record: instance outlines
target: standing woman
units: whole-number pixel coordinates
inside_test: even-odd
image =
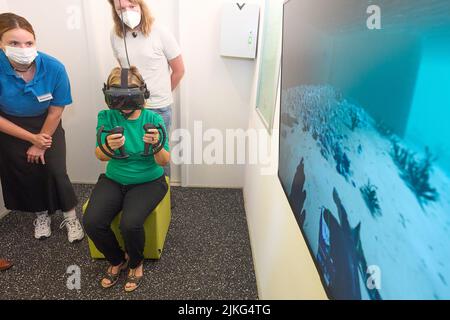
[[[63,211],[65,219],[60,228],[67,227],[69,242],[81,240],[85,235],[75,212],[77,199],[66,171],[66,154],[65,133],[62,127],[61,119],[65,106],[72,103],[70,83],[64,66],[54,58],[37,51],[35,33],[30,23],[24,18],[11,13],[0,14],[0,178],[2,183],[5,206],[10,210],[29,212],[35,212],[37,216],[35,222],[35,238],[40,239],[51,237],[51,222],[50,215],[59,210]]]
[[[144,0],[108,0],[112,7],[112,12],[114,23],[114,28],[111,34],[111,42],[114,55],[123,68],[129,67],[125,48],[122,18],[126,26],[126,38],[130,63],[138,68],[144,79],[150,92],[150,97],[146,107],[162,116],[168,133],[170,132],[172,121],[172,111],[173,97],[172,92],[176,89],[184,75],[185,70],[180,48],[173,35],[158,24],[154,24],[154,20],[147,5]],[[165,174],[170,177],[170,164],[164,167]]]

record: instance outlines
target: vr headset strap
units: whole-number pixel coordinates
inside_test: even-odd
[[[129,69],[127,68],[123,68],[121,71],[121,88],[124,89],[128,89],[128,79]]]

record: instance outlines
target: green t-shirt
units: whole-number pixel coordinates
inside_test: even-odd
[[[161,177],[164,173],[164,169],[155,162],[154,156],[144,157],[141,156],[144,150],[145,144],[143,140],[144,134],[144,125],[149,123],[156,126],[160,125],[165,129],[164,121],[160,115],[148,109],[144,109],[138,119],[132,120],[126,120],[120,112],[116,110],[104,110],[98,113],[98,117],[97,132],[102,125],[107,131],[119,126],[124,128],[125,144],[125,150],[131,156],[125,160],[111,159],[108,163],[106,173],[107,177],[123,185],[138,184],[153,181]],[[169,142],[168,136],[164,148],[169,152]],[[107,134],[102,135],[102,142],[104,145]]]

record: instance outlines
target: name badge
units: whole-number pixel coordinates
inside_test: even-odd
[[[51,93],[47,93],[49,94],[45,94],[37,97],[37,98],[40,103],[43,102],[49,101],[53,99],[53,97]]]

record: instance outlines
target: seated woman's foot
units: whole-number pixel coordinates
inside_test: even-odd
[[[132,292],[136,290],[140,285],[142,281],[143,277],[143,261],[138,267],[134,269],[130,269],[128,274],[127,281],[125,287],[125,291],[128,292]]]
[[[121,272],[125,270],[126,270],[128,262],[124,260],[120,265],[116,266],[109,266],[105,276],[102,280],[101,282],[101,286],[105,289],[111,288],[113,286],[117,283],[120,277]]]

